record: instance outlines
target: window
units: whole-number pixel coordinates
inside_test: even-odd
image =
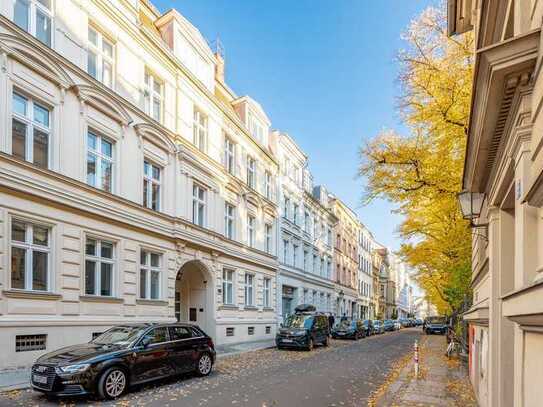
[[[283,263],[286,264],[287,264],[288,260],[288,251],[289,241],[285,239],[284,241],[283,239]]]
[[[310,226],[311,228],[310,220],[310,216],[309,212],[306,211],[304,214],[304,228],[306,233],[310,233]]]
[[[168,341],[168,328],[166,327],[159,327],[153,329],[147,333],[145,335],[142,340],[144,341],[148,339],[150,340],[149,344],[153,344],[162,343]]]
[[[318,272],[317,265],[318,267],[317,260],[317,255],[315,254],[314,253],[313,258],[312,269],[313,273],[317,273]]]
[[[298,223],[298,212],[299,208],[298,204],[293,204],[293,221],[296,226]]]
[[[266,326],[265,329],[265,333],[267,334],[271,334],[271,326]]]
[[[36,335],[16,335],[16,352],[34,351],[41,350],[46,350],[46,344],[47,334],[38,334]]]
[[[101,33],[92,27],[89,26],[88,31],[88,46],[87,71],[90,75],[107,86],[112,88],[113,82],[114,50],[113,43],[110,41]]]
[[[264,278],[263,291],[263,307],[266,308],[271,308],[271,279],[269,278]]]
[[[322,276],[324,276],[325,270],[324,262],[324,258],[321,257],[320,262],[320,270],[319,274]]]
[[[192,330],[187,327],[179,326],[172,326],[174,327],[169,327],[170,340],[172,341],[185,339],[192,338],[193,335]]]
[[[50,230],[46,227],[39,225],[13,219],[11,225],[11,288],[16,289],[44,291],[49,291],[49,280]]]
[[[283,216],[286,219],[290,218],[289,217],[290,199],[289,198],[285,196],[284,199]]]
[[[233,337],[235,332],[234,327],[227,327],[226,330],[226,336],[229,337]]]
[[[270,172],[269,171],[265,171],[265,194],[266,198],[271,200],[272,198],[272,177]]]
[[[12,102],[12,155],[24,160],[31,162],[40,167],[45,168],[49,168],[49,149],[51,129],[50,128],[50,110],[42,105],[34,101],[30,98],[23,96],[17,93],[13,93]]]
[[[266,253],[271,254],[272,250],[272,238],[273,240],[272,231],[272,225],[270,224],[265,224],[265,249]]]
[[[252,188],[255,189],[256,185],[256,160],[251,157],[247,157],[247,185]]]
[[[248,328],[248,335],[254,335],[255,328],[251,326],[249,327]]]
[[[144,162],[143,196],[143,204],[144,206],[154,210],[160,210],[160,187],[161,181],[160,177],[161,173],[161,169],[157,166],[146,160]]]
[[[254,304],[254,275],[247,273],[245,275],[245,305],[248,306],[253,306]]]
[[[233,295],[234,291],[233,287],[234,281],[234,271],[225,269],[223,272],[222,295],[223,304],[230,305],[234,305],[234,297]]]
[[[207,122],[207,116],[200,111],[196,108],[194,109],[193,128],[193,141],[195,146],[201,151],[205,152],[206,147],[207,133],[208,129]]]
[[[255,245],[255,217],[248,215],[247,220],[247,242],[250,247],[254,247]]]
[[[91,336],[92,337],[92,341],[93,340],[102,335],[105,332],[93,332]]]
[[[141,250],[140,257],[140,298],[145,299],[151,299],[155,300],[160,298],[160,276],[161,272],[160,265],[160,254],[149,252],[145,250]]]
[[[328,228],[327,235],[327,242],[328,246],[332,246],[332,233],[330,225]]]
[[[85,251],[85,294],[90,295],[109,296],[113,296],[113,288],[114,250],[114,244],[111,242],[87,237]]]
[[[193,223],[198,225],[204,228],[205,216],[205,189],[198,185],[193,185],[193,206],[192,211]]]
[[[308,270],[309,256],[309,252],[306,250],[304,250],[303,257],[303,267],[304,271],[306,271]]]
[[[224,216],[225,228],[225,237],[229,238],[230,239],[234,239],[234,235],[235,215],[235,207],[227,203],[225,203],[225,212]]]
[[[112,193],[113,187],[113,172],[114,168],[113,149],[113,143],[106,138],[99,135],[89,130],[87,134],[87,183],[92,186]]]
[[[157,77],[146,70],[144,78],[144,92],[145,112],[154,119],[159,122],[162,122],[163,90],[163,86],[162,82]]]
[[[293,258],[292,263],[293,267],[297,267],[298,263],[298,252],[299,246],[295,244],[293,246]]]
[[[51,0],[15,0],[14,5],[14,22],[20,27],[32,35],[45,44],[50,47],[52,39],[52,31],[51,27],[52,21],[52,9]]]
[[[235,174],[235,146],[234,144],[229,138],[225,137],[224,150],[224,162],[226,170],[231,174]]]

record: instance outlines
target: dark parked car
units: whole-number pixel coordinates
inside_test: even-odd
[[[384,328],[382,321],[378,320],[373,320],[374,333],[377,334],[385,333]]]
[[[383,323],[383,327],[385,331],[393,331],[395,330],[394,326],[394,322],[391,320],[385,320]]]
[[[369,336],[374,334],[374,329],[372,320],[364,320],[363,323],[364,327],[366,331],[366,336]]]
[[[366,336],[366,330],[361,320],[354,320],[347,318],[342,319],[335,324],[331,331],[332,338],[339,339],[353,339],[357,340]]]
[[[425,322],[424,331],[426,334],[430,334],[434,333],[443,334],[447,333],[448,326],[445,317],[436,316],[438,317],[428,317]]]
[[[41,356],[31,368],[31,384],[34,389],[48,395],[63,396],[83,395],[97,393],[101,398],[112,399],[122,395],[129,386],[183,373],[194,372],[201,376],[206,376],[211,372],[216,354],[212,339],[196,326],[185,324],[132,324],[113,327],[88,343],[66,347]]]
[[[278,349],[287,348],[300,348],[308,350],[312,350],[315,344],[321,344],[325,346],[329,346],[329,340],[330,330],[328,317],[324,314],[315,312],[315,307],[311,305],[296,306],[295,314],[289,316],[277,333],[276,338],[276,345]]]

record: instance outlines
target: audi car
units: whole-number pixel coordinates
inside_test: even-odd
[[[115,326],[88,343],[66,347],[41,356],[31,368],[31,385],[33,389],[51,396],[70,396],[95,394],[104,399],[114,399],[126,392],[130,386],[184,373],[193,372],[201,376],[209,375],[215,362],[216,353],[212,339],[197,326],[186,324],[161,324],[146,323]]]

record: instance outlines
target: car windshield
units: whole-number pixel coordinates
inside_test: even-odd
[[[338,322],[336,322],[335,327],[336,328],[342,329],[346,329],[351,327],[354,326],[354,321],[348,320],[342,320]]]
[[[130,343],[137,339],[144,331],[145,329],[141,327],[119,326],[121,327],[114,327],[105,332],[94,339],[91,343],[102,345],[125,345]]]
[[[428,323],[433,324],[445,324],[445,318],[443,317],[429,317],[427,320]]]
[[[313,317],[309,315],[301,315],[297,314],[299,315],[292,315],[288,317],[286,321],[284,326],[288,328],[299,328],[310,329],[312,325],[313,319]]]

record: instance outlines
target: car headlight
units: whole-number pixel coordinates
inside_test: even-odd
[[[57,368],[58,372],[61,373],[79,373],[84,371],[91,365],[89,364],[73,364],[75,365],[62,366]]]

